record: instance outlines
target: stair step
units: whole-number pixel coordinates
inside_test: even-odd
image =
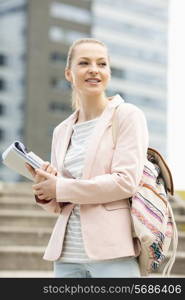
[[[45,248],[46,247],[32,246],[0,246],[0,270],[26,270],[51,271],[53,267],[53,263],[52,262],[43,260],[43,255]],[[185,255],[185,252],[177,252],[176,259],[172,269],[171,273],[174,274],[184,275]],[[160,273],[162,273],[162,269],[164,265],[157,271],[159,272],[151,274],[151,276],[160,276]]]
[[[7,182],[0,182],[0,197],[6,195],[10,196],[11,195],[16,196],[20,195],[21,196],[29,196],[33,195],[32,186],[35,183],[33,182],[28,183],[22,182],[11,182],[13,183]]]
[[[52,227],[45,228],[37,227],[19,227],[1,226],[0,229],[0,245],[5,245],[9,246],[14,245],[29,245],[42,246],[46,245],[49,240],[52,231]],[[178,251],[184,251],[185,247],[185,232],[179,232],[178,235]]]
[[[175,261],[171,270],[171,273],[174,274],[184,275],[185,273],[184,271],[185,267],[185,252],[183,251],[177,251]],[[156,274],[158,274],[162,273],[162,271],[165,266],[165,262],[164,264],[160,266],[158,270],[155,272],[153,272],[154,276]],[[169,252],[168,257],[170,257],[170,253]]]
[[[178,245],[177,250],[180,251],[184,251],[185,249],[185,232],[183,232],[179,231],[178,234]]]
[[[171,273],[168,277],[177,278],[185,278],[185,275],[181,274],[175,274]],[[163,277],[162,274],[150,274],[149,277],[152,278],[162,278]]]
[[[37,246],[0,246],[0,269],[1,271],[6,270],[25,270],[47,271],[51,271],[53,267],[53,263],[49,261],[44,260],[43,257],[45,247]]]
[[[175,217],[174,215],[177,226],[178,231],[180,231],[184,232],[185,230],[185,216],[183,215],[175,215]]]
[[[0,197],[0,210],[5,209],[25,209],[27,210],[30,209],[36,210],[34,209],[42,210],[42,208],[38,205],[37,204],[34,197],[32,196],[28,197],[21,197],[3,196],[4,197]]]
[[[58,215],[52,214],[50,214],[43,210],[39,211],[25,210],[20,210],[14,209],[16,210],[1,210],[0,213],[0,226],[8,226],[12,227],[15,226],[22,227],[20,226],[35,227],[37,228],[42,227],[53,227],[56,221],[56,219]]]
[[[180,215],[184,215],[185,213],[185,207],[180,206],[177,202],[172,202],[171,204],[174,215],[177,215],[175,214]]]
[[[29,228],[21,227],[14,227],[10,228],[9,226],[2,226],[4,227],[0,227],[0,246],[15,246],[15,245],[19,246],[23,245],[32,246],[32,245],[39,246],[46,246],[49,240],[51,233],[51,228],[33,228],[27,227]]]
[[[54,276],[54,275],[53,271],[31,271],[29,270],[25,271],[7,270],[3,271],[0,271],[0,278],[53,278]],[[185,275],[177,274],[172,274],[168,277],[177,278],[184,278],[185,276]],[[161,278],[162,276],[162,274],[151,274],[147,277],[154,278]]]
[[[54,276],[53,271],[32,271],[26,270],[28,271],[24,271],[8,270],[10,271],[4,270],[6,271],[0,271],[0,278],[53,278]]]

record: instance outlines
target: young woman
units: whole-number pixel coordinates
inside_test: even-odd
[[[146,120],[142,111],[134,105],[127,103],[118,95],[108,98],[105,93],[106,89],[111,78],[110,64],[107,47],[100,41],[90,38],[75,41],[69,50],[65,74],[66,79],[71,83],[73,92],[72,96],[74,112],[54,129],[51,154],[51,164],[46,162],[41,170],[35,170],[28,166],[29,170],[35,178],[33,189],[37,202],[46,210],[60,214],[45,252],[44,259],[54,261],[54,271],[55,277],[139,277],[140,273],[137,261],[138,248],[133,239],[128,198],[134,194],[141,179],[148,146],[148,133]],[[116,144],[113,143],[112,130],[113,115],[117,123],[117,133]]]

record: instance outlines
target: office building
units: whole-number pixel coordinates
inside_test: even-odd
[[[25,86],[25,72],[26,42],[26,17],[25,19],[26,3],[24,0],[1,0],[0,3],[0,154],[16,139],[23,140],[24,130],[24,122]],[[19,180],[19,175],[11,171],[1,163],[0,165],[0,180],[6,180],[10,181]]]
[[[27,147],[46,160],[50,160],[50,150],[53,128],[68,116],[72,112],[71,105],[71,91],[69,83],[64,79],[64,72],[68,48],[74,40],[84,37],[95,37],[106,43],[110,52],[112,71],[112,79],[107,93],[108,97],[118,92],[128,102],[135,104],[143,110],[147,118],[150,135],[150,146],[157,148],[165,157],[166,153],[167,109],[167,54],[168,12],[168,0],[92,0],[46,0],[42,1],[28,0],[24,10],[24,17],[27,21],[26,40],[23,36],[22,42],[25,41],[26,53],[26,64],[24,113],[20,118],[24,119],[24,141]]]

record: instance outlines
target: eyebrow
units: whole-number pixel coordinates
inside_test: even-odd
[[[85,57],[81,57],[78,59],[85,59],[89,60],[91,58]],[[102,58],[97,58],[97,60],[107,59],[104,57],[100,57]]]

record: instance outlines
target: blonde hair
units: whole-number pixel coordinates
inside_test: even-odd
[[[81,38],[83,39],[79,39],[73,42],[69,49],[67,57],[66,65],[66,69],[70,69],[71,67],[72,61],[74,54],[74,53],[76,46],[77,46],[84,43],[95,43],[100,45],[106,48],[107,50],[107,46],[102,42],[101,41],[94,38]],[[75,110],[79,108],[80,106],[78,98],[73,88],[72,93],[72,103],[71,105],[73,110]]]

